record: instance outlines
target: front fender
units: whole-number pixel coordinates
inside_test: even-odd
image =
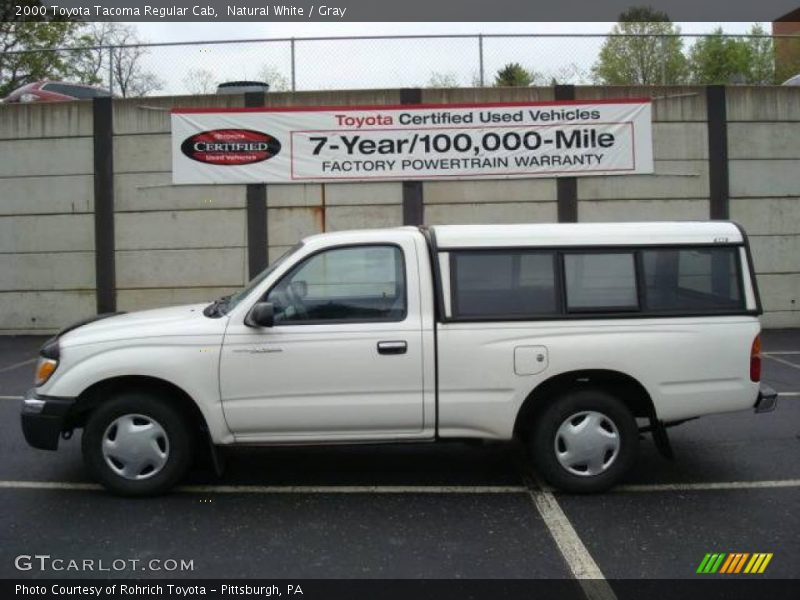
[[[225,443],[232,441],[233,437],[225,421],[220,401],[219,368],[221,341],[220,336],[203,336],[165,341],[127,342],[125,347],[115,347],[111,344],[95,344],[62,348],[60,363],[50,381],[36,390],[40,394],[63,397],[77,397],[90,387],[103,381],[124,376],[140,376],[158,379],[168,382],[182,389],[194,400],[204,417],[214,442]]]

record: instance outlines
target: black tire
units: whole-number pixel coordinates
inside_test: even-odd
[[[161,494],[172,488],[184,475],[192,461],[193,436],[186,419],[168,400],[144,391],[127,391],[118,393],[102,403],[90,414],[83,431],[82,450],[84,461],[88,469],[99,482],[112,493],[124,496],[148,496]],[[147,466],[142,471],[144,479],[129,479],[116,472],[106,460],[103,450],[103,439],[113,422],[128,415],[140,415],[146,419],[137,419],[140,425],[149,419],[159,426],[165,435],[158,435],[158,445],[167,448],[165,461],[153,475],[147,475]]]
[[[630,470],[636,459],[639,435],[635,418],[623,402],[616,397],[600,389],[584,389],[569,392],[555,399],[540,412],[532,428],[529,444],[532,459],[539,473],[546,482],[558,490],[574,493],[592,493],[605,491],[614,485]],[[613,450],[603,450],[602,471],[596,474],[590,474],[587,467],[578,461],[571,467],[574,471],[584,467],[587,472],[577,473],[571,471],[558,460],[557,445],[563,451],[567,449],[562,435],[557,439],[559,428],[571,417],[575,416],[573,423],[581,424],[583,417],[577,415],[588,412],[598,413],[608,421],[601,420],[600,425],[606,430],[615,428],[619,442],[615,455]]]

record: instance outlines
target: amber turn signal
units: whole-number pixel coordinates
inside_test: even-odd
[[[35,378],[35,386],[41,386],[47,381],[55,370],[58,364],[58,361],[48,358],[40,357],[37,364]]]

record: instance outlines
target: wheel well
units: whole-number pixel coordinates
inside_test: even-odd
[[[562,395],[572,390],[593,387],[608,391],[623,401],[635,417],[654,418],[655,411],[652,399],[642,384],[632,377],[621,372],[609,370],[579,370],[556,375],[538,385],[527,397],[518,414],[514,429],[515,433],[524,435],[537,416],[538,412]]]
[[[203,433],[207,433],[208,429],[204,416],[192,398],[184,390],[172,383],[158,378],[146,376],[120,376],[95,383],[80,394],[76,404],[70,414],[68,428],[83,427],[90,413],[107,397],[123,390],[136,390],[156,394],[165,400],[173,404],[183,414],[188,416],[191,426],[196,430]]]

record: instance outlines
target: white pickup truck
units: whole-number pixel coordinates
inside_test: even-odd
[[[525,440],[540,475],[554,487],[573,492],[602,491],[617,482],[633,464],[641,431],[650,431],[661,452],[670,454],[666,426],[703,415],[754,408],[758,412],[774,409],[776,393],[760,387],[759,298],[746,234],[730,222],[675,223],[492,225],[414,227],[329,233],[308,237],[259,274],[244,290],[214,302],[126,314],[102,315],[65,329],[42,347],[35,386],[23,402],[22,425],[28,443],[38,448],[56,449],[59,438],[83,427],[82,448],[89,469],[110,491],[134,496],[164,492],[180,480],[197,452],[233,445],[430,442],[451,439]]]

